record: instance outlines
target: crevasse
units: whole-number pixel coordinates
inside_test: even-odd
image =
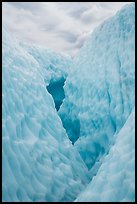
[[[121,9],[116,15],[107,20],[94,31],[73,61],[69,56],[61,55],[50,50],[40,47],[19,42],[9,35],[7,28],[3,27],[2,56],[3,61],[2,66],[2,198],[3,202],[30,201],[47,201],[51,202],[56,201],[101,201],[135,201],[135,184],[134,153],[135,149],[134,144],[134,91],[135,53],[134,49],[135,41],[134,37],[135,29],[135,13],[134,4],[131,4]]]
[[[66,75],[66,70],[69,69],[71,62],[70,58],[59,55],[49,50],[21,44],[12,39],[8,33],[7,29],[3,27],[3,57],[2,80],[2,148],[2,198],[3,202],[30,201],[73,201],[84,188],[86,184],[90,181],[90,177],[88,171],[79,154],[71,144],[62,125],[62,123],[56,111],[52,97],[48,92],[46,88],[51,79],[58,80],[60,76],[65,77]]]
[[[79,138],[74,145],[78,150],[88,168],[91,169],[96,162],[101,159],[104,154],[108,152],[110,147],[113,142],[114,138],[123,126],[131,112],[134,106],[134,84],[135,62],[135,47],[134,49],[135,41],[134,35],[135,27],[135,15],[134,4],[130,4],[122,9],[113,17],[107,20],[97,28],[94,31],[78,54],[74,59],[66,82],[64,87],[65,93],[65,99],[59,111],[59,114],[67,131],[69,138],[74,137],[75,133],[68,121],[79,121],[80,130],[79,134]]]

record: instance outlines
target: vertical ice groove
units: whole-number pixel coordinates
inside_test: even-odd
[[[2,34],[3,61],[2,66],[2,179],[2,200],[5,202],[26,201],[47,201],[51,202],[84,201],[112,202],[127,201],[135,201],[135,154],[135,137],[134,94],[135,76],[134,47],[135,41],[134,37],[135,29],[135,11],[134,4],[130,4],[121,9],[116,15],[107,20],[94,31],[73,61],[70,57],[65,55],[56,53],[49,49],[17,41],[11,36],[7,28],[3,27]],[[51,84],[50,91],[52,95],[45,88]],[[65,84],[60,83],[60,79],[66,79]],[[57,82],[56,86],[53,82]]]
[[[117,52],[117,54],[118,68],[119,72],[118,70],[119,74],[119,79],[120,91],[121,99],[122,109],[122,113],[124,113],[124,102],[122,90],[122,81],[121,77],[123,73],[122,72],[121,62],[119,56]]]
[[[77,150],[71,144],[63,127],[60,119],[55,109],[51,95],[47,92],[46,85],[52,80],[57,81],[61,78],[66,78],[71,64],[71,58],[54,52],[50,50],[18,42],[11,37],[6,28],[3,28],[3,53],[2,82],[2,116],[3,114],[2,122],[3,126],[2,135],[2,149],[3,153],[2,166],[2,200],[6,202],[25,201],[73,201],[90,180],[90,176],[86,167]]]
[[[123,8],[113,17],[105,21],[102,25],[95,29],[95,30],[89,38],[74,60],[64,88],[66,96],[62,105],[59,111],[59,115],[68,115],[71,120],[74,120],[76,114],[79,116],[80,126],[80,136],[74,145],[78,150],[85,163],[91,172],[98,172],[103,163],[105,156],[111,151],[111,147],[115,142],[117,137],[132,111],[134,106],[134,66],[135,68],[134,57],[135,53],[134,48],[135,38],[134,40],[135,22],[135,12],[134,3]],[[127,199],[123,192],[120,196],[115,195],[115,199],[120,200]],[[134,190],[129,187],[129,192],[134,194]],[[83,200],[86,199],[86,191],[84,191]],[[133,168],[128,171],[134,174],[134,170]],[[120,187],[128,189],[128,185],[126,183],[124,187]],[[75,109],[71,104],[78,104]],[[94,188],[98,191],[99,184]],[[133,137],[128,133],[127,137]],[[124,179],[121,175],[121,183]],[[109,189],[116,189],[116,184],[114,187]],[[102,192],[102,200],[105,189]],[[109,199],[106,192],[106,200]],[[120,165],[119,160],[116,164]],[[107,170],[107,166],[103,171]],[[90,183],[94,182],[94,178]],[[129,180],[132,180],[129,175]],[[91,193],[89,190],[88,195]],[[135,148],[131,145],[133,149]]]

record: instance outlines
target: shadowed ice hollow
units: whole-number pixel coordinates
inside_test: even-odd
[[[3,202],[30,201],[30,202],[39,201],[60,201],[64,202],[71,201],[93,201],[104,202],[135,201],[135,160],[134,132],[135,126],[134,108],[135,60],[135,12],[134,3],[124,7],[115,15],[96,28],[78,54],[73,60],[68,56],[62,55],[45,48],[17,41],[10,34],[5,26],[3,26],[3,34],[2,45],[3,53],[2,57],[3,61],[2,66],[2,198]]]

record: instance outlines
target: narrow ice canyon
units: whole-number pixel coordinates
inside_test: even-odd
[[[131,202],[135,201],[135,91],[135,4],[133,3],[125,6],[114,15],[99,25],[88,38],[83,46],[74,58],[55,52],[49,49],[19,41],[10,35],[7,27],[3,25],[2,30],[2,202],[9,202],[26,201],[33,202],[39,201],[52,202],[94,202]]]

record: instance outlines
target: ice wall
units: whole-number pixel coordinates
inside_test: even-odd
[[[69,138],[81,154],[81,156],[89,169],[98,161],[102,158],[103,155],[109,151],[109,148],[114,141],[116,135],[124,124],[131,112],[134,106],[134,84],[135,62],[135,40],[134,36],[135,32],[135,11],[134,4],[130,4],[119,11],[115,16],[108,19],[96,29],[89,38],[74,60],[68,77],[64,87],[65,93],[65,99],[59,111],[59,114],[63,122],[63,126],[66,128]],[[74,131],[78,129],[78,132]]]
[[[56,55],[50,51],[44,51],[37,48],[31,55],[30,50],[32,50],[18,43],[14,38],[10,37],[6,28],[3,28],[3,53],[2,57],[3,61],[2,68],[2,200],[10,202],[23,201],[71,201],[75,199],[77,195],[85,186],[89,179],[88,171],[79,154],[76,149],[72,146],[62,125],[62,123],[57,113],[52,97],[48,92],[45,85],[53,78],[56,79],[61,76],[64,76],[64,64],[67,64],[66,68],[69,67],[70,59]],[[36,53],[37,58],[32,54]]]
[[[134,105],[135,41],[134,37],[135,31],[135,13],[134,4],[127,5],[113,17],[107,20],[95,30],[79,53],[73,61],[67,56],[61,55],[44,48],[19,42],[10,36],[7,29],[3,27],[2,56],[2,201],[9,201],[74,201],[134,201],[134,175],[135,171],[134,166]],[[64,90],[61,88],[64,84]]]
[[[96,176],[94,176],[92,180],[86,189],[80,194],[76,200],[76,202],[83,202],[81,201],[90,202],[88,201],[97,202],[131,202],[135,201],[135,108],[130,115],[126,122],[118,134],[116,140],[115,144],[112,147],[109,153],[105,158]]]

